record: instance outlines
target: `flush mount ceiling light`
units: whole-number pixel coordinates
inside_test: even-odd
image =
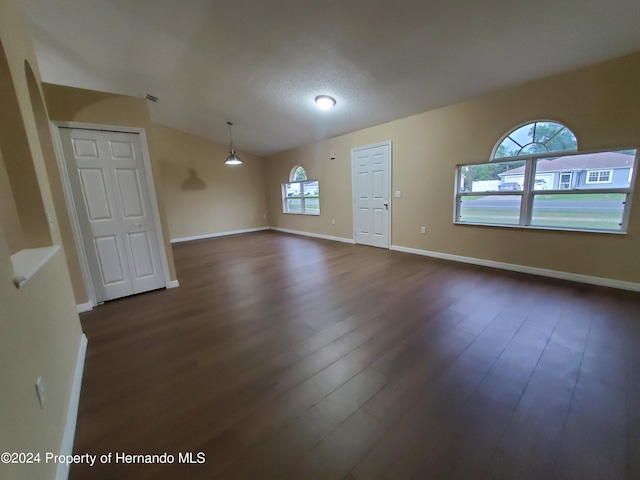
[[[233,145],[232,135],[231,128],[233,124],[232,122],[227,122],[229,127],[230,141],[230,152],[226,159],[224,163],[227,165],[239,165],[244,162],[236,155]]]
[[[320,95],[315,98],[315,101],[319,108],[323,110],[327,110],[331,108],[336,104],[336,100],[333,98],[329,96],[325,95]]]

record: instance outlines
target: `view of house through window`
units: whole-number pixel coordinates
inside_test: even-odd
[[[633,174],[637,160],[636,149],[603,152],[573,153],[577,148],[576,136],[564,126],[553,122],[534,122],[518,128],[506,136],[496,147],[491,163],[462,165],[457,168],[455,222],[488,225],[510,225],[560,229],[626,232],[629,204],[627,200],[633,189]]]
[[[306,172],[302,166],[297,166],[292,169],[289,180],[289,183],[283,184],[283,209],[284,213],[289,213],[315,215],[320,215],[319,182],[316,180],[308,180]]]

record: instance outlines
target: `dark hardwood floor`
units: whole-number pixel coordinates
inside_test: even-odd
[[[112,454],[111,464],[72,465],[71,479],[475,479],[640,479],[640,294],[613,290],[448,262],[379,249],[266,232],[174,245],[180,288],[158,291],[110,302],[80,316],[89,341],[74,453]],[[174,455],[174,464],[115,464],[115,454],[166,454]],[[180,463],[179,452],[205,452],[206,463]]]

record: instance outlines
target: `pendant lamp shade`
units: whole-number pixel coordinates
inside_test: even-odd
[[[239,165],[243,163],[243,162],[237,155],[234,148],[233,144],[231,128],[233,124],[230,122],[226,122],[229,126],[230,142],[230,153],[226,158],[224,163],[227,165]]]
[[[238,165],[243,163],[243,161],[238,157],[233,149],[232,148],[224,163],[228,165]]]

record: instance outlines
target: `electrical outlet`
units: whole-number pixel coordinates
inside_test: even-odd
[[[39,376],[36,382],[36,390],[41,408],[42,409],[44,409],[45,401],[45,393],[43,380]]]
[[[427,227],[423,226],[421,228],[421,234],[426,234],[426,228]]]
[[[334,219],[332,219],[332,224],[335,225],[336,224],[336,220]]]

